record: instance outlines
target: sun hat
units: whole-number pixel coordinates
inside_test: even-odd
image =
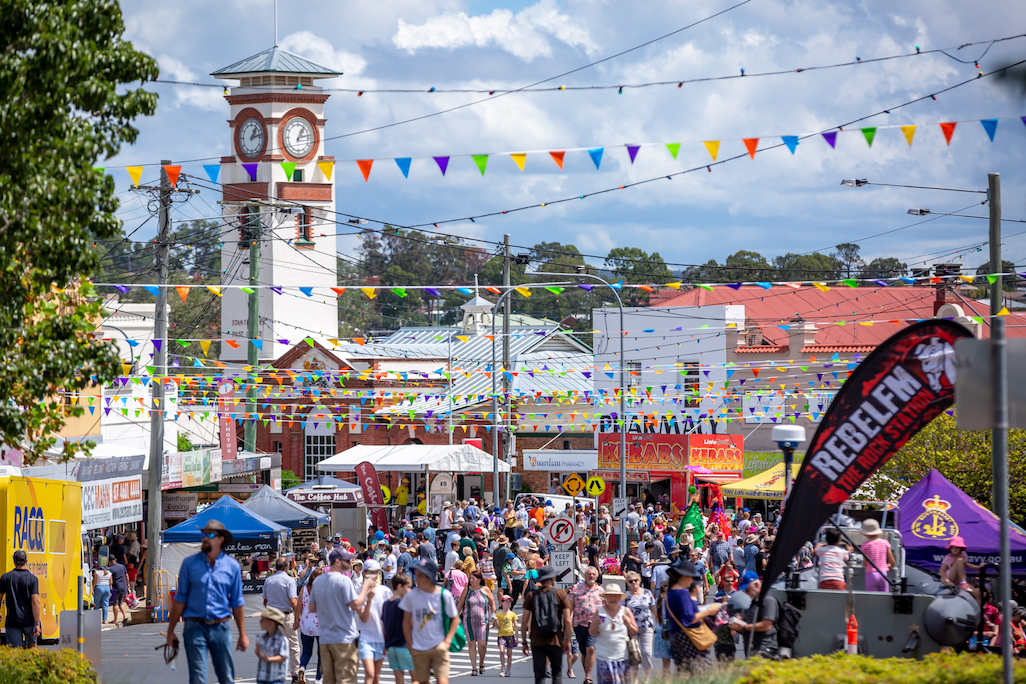
[[[684,531],[694,530],[695,529],[692,523],[686,523],[684,527]]]
[[[878,522],[874,519],[870,518],[863,522],[861,532],[865,537],[880,537],[883,533]]]
[[[668,569],[682,576],[688,576],[694,578],[701,578],[701,574],[697,570],[694,565],[690,560],[680,558],[671,564]]]
[[[947,547],[949,550],[953,547],[958,547],[963,549],[967,549],[967,546],[964,540],[961,536],[953,536],[949,541]]]
[[[276,623],[280,626],[284,627],[287,617],[285,613],[279,609],[272,606],[266,606],[260,614],[260,618],[266,618]]]
[[[601,593],[603,595],[611,596],[613,595],[626,596],[626,593],[621,589],[617,583],[613,582],[607,582],[603,587]]]
[[[214,532],[219,533],[224,539],[226,544],[231,543],[233,539],[232,533],[226,529],[224,525],[219,521],[214,519],[210,519],[201,530],[203,533]]]
[[[430,558],[422,557],[413,566],[414,570],[424,575],[434,581],[438,572],[438,566],[436,562]]]
[[[557,575],[555,568],[550,565],[546,565],[539,569],[538,572],[537,582],[540,583],[547,580],[551,579],[555,579]]]

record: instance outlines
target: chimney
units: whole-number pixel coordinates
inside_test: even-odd
[[[961,300],[949,285],[942,284],[935,286],[935,299],[933,309],[934,316],[936,316],[941,307],[947,304],[960,304]]]
[[[789,323],[790,327],[788,331],[788,357],[794,359],[802,359],[802,354],[801,350],[806,346],[815,343],[817,330],[815,324],[807,323],[800,315],[796,315]]]

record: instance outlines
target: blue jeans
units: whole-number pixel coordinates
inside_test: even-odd
[[[6,638],[8,646],[16,648],[24,648],[36,646],[36,638],[34,634],[34,626],[21,628],[15,627],[6,627]]]
[[[94,605],[101,610],[103,624],[107,622],[111,590],[109,585],[97,585],[94,590]]]
[[[302,649],[300,660],[300,665],[305,671],[315,651],[315,643],[317,644],[318,662],[317,661],[316,679],[322,679],[321,660],[319,650],[319,637],[306,635],[301,632],[300,634]]]
[[[219,684],[233,684],[235,680],[232,653],[230,621],[208,626],[199,620],[185,619],[183,633],[184,643],[188,664],[190,684],[207,684],[207,655],[209,651]]]

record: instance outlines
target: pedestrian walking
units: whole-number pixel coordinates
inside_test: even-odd
[[[284,627],[288,619],[284,612],[272,606],[266,606],[261,615],[261,628],[265,631],[257,640],[255,651],[258,661],[256,679],[257,684],[283,684],[286,678],[290,655],[290,648],[288,640],[284,632]]]
[[[459,626],[460,620],[452,594],[435,583],[438,572],[437,563],[429,559],[420,559],[415,567],[417,575],[416,587],[403,597],[399,606],[404,613],[403,630],[414,665],[414,680],[420,684],[427,684],[433,671],[438,684],[448,684],[450,663],[449,648]]]
[[[321,576],[314,585],[310,603],[310,610],[317,613],[320,630],[320,657],[323,662],[324,684],[355,684],[357,676],[358,654],[356,641],[359,635],[356,612],[363,605],[372,586],[370,580],[365,578],[359,590],[349,575],[354,554],[335,547],[328,557],[331,571]]]
[[[468,643],[468,648],[472,666],[471,677],[483,673],[485,657],[488,643],[489,628],[496,609],[495,600],[491,590],[486,584],[481,571],[470,572],[468,582],[458,600],[457,609],[461,617]],[[486,555],[483,560],[491,558]]]
[[[500,676],[509,677],[511,667],[513,650],[517,645],[516,635],[517,615],[512,609],[512,598],[508,595],[502,595],[500,601],[501,609],[497,611],[494,617],[498,632],[498,638],[497,643],[500,656]]]
[[[522,651],[525,656],[532,653],[535,684],[541,684],[546,677],[546,668],[551,672],[551,684],[561,684],[563,654],[569,655],[573,632],[572,604],[565,591],[555,588],[556,570],[551,566],[542,566],[536,584],[536,590],[525,595],[523,620],[521,630],[523,644]]]
[[[112,602],[114,622],[120,628],[127,620],[127,615],[125,611],[124,606],[128,593],[128,576],[127,569],[121,562],[114,558],[109,567],[112,577],[112,585],[111,590],[114,598]],[[120,612],[120,620],[117,618]]]
[[[602,593],[602,587],[598,582],[599,575],[597,568],[589,566],[585,572],[585,580],[572,587],[568,594],[572,607],[573,615],[572,621],[573,629],[582,657],[582,665],[584,670],[585,684],[592,684],[591,673],[594,664],[595,652],[595,637],[589,633],[591,618],[595,611],[603,604]]]
[[[703,648],[693,640],[686,628],[698,628],[706,617],[714,615],[718,612],[720,604],[714,603],[701,609],[690,596],[690,587],[699,577],[694,565],[688,560],[681,559],[668,568],[668,580],[669,588],[666,594],[666,609],[669,616],[673,659],[679,673],[682,669],[691,672],[714,662],[712,648],[715,638]]]
[[[639,678],[637,670],[635,672],[635,681],[648,681],[652,667],[653,659],[654,631],[656,620],[656,601],[651,591],[643,586],[638,575],[634,573],[627,573],[625,577],[627,582],[627,591],[626,606],[631,610],[638,632],[637,634],[642,658],[640,667],[643,672],[643,678]]]
[[[288,574],[289,560],[283,556],[275,560],[275,572],[269,577],[265,579],[262,592],[263,606],[276,608],[288,617],[281,625],[281,631],[289,646],[289,654],[288,673],[291,678],[297,678],[301,654],[299,634],[298,630],[294,628],[294,620],[293,616],[299,607],[297,587],[295,579]]]
[[[298,621],[302,649],[298,674],[300,682],[305,682],[306,670],[316,648],[317,654],[316,683],[321,684],[322,676],[321,657],[319,653],[319,638],[320,634],[319,621],[316,613],[309,608],[312,587],[314,582],[324,571],[319,567],[315,567],[303,588],[301,596],[301,614]],[[293,628],[297,627],[295,622]]]
[[[239,633],[237,649],[244,652],[250,643],[245,632],[241,571],[239,563],[221,550],[224,545],[232,542],[232,534],[218,520],[209,520],[202,530],[201,552],[185,558],[180,568],[177,587],[169,617],[166,642],[170,646],[175,646],[174,630],[179,620],[184,620],[183,637],[189,671],[189,684],[207,684],[207,655],[210,654],[219,684],[230,684],[235,681],[229,622],[233,616]]]
[[[92,595],[95,608],[101,610],[102,624],[107,624],[108,620],[108,611],[110,602],[112,577],[110,569],[98,567],[94,562],[94,567],[92,573]]]
[[[384,602],[381,610],[385,648],[389,663],[396,684],[405,684],[405,672],[410,674],[411,684],[415,681],[413,677],[414,666],[403,631],[403,613],[399,606],[401,600],[412,588],[413,582],[408,574],[398,574],[392,581],[392,598]]]
[[[629,638],[637,633],[638,629],[631,611],[620,604],[626,596],[617,583],[611,582],[605,585],[602,592],[603,605],[593,612],[589,627],[589,634],[595,638],[595,659],[597,684],[630,684],[627,644]],[[634,571],[633,576],[639,576]]]
[[[369,560],[364,564],[363,573],[364,580],[372,583],[366,599],[358,612],[359,620],[358,626],[360,634],[359,647],[359,659],[363,665],[365,676],[365,684],[379,684],[381,671],[386,649],[382,618],[382,608],[384,603],[392,598],[392,591],[389,587],[396,575],[386,584],[378,585],[380,567],[376,561]]]
[[[6,618],[5,622],[6,638],[8,646],[27,649],[35,648],[37,642],[41,635],[41,617],[42,609],[37,577],[27,569],[27,553],[20,549],[13,553],[14,569],[0,576],[0,597],[6,605]]]

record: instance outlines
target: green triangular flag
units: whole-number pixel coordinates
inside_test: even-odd
[[[285,172],[288,180],[291,182],[296,165],[296,162],[281,162],[280,164],[282,168]]]
[[[868,143],[869,147],[871,147],[878,127],[867,127],[861,129]]]
[[[545,289],[553,293],[554,294],[560,294],[566,288],[555,286],[549,286],[544,288]]]
[[[672,156],[676,161],[680,146],[680,143],[669,143],[665,145]]]
[[[987,275],[985,276],[989,284],[993,284],[997,281],[997,276],[995,275]]]
[[[485,174],[486,167],[489,155],[485,154],[480,155],[472,155],[472,158],[479,169],[482,176]]]

